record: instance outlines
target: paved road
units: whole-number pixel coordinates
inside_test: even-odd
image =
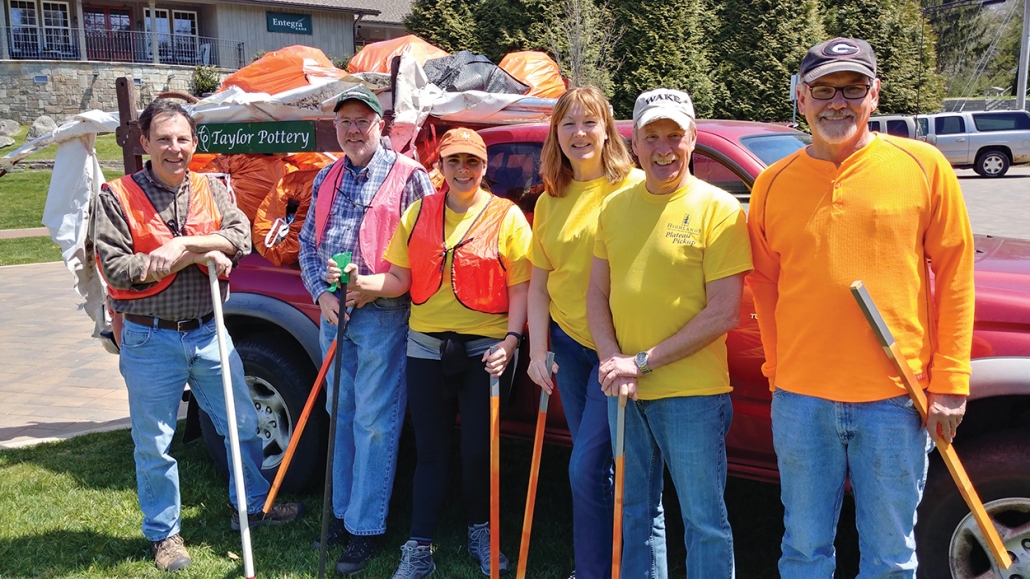
[[[81,301],[72,288],[71,274],[59,263],[0,267],[0,358],[0,449],[30,444],[42,440],[62,439],[89,431],[128,427],[128,410],[124,384],[118,370],[117,357],[106,353],[97,341],[91,338],[93,323],[77,306]],[[974,233],[1030,239],[1030,167],[1016,167],[1001,179],[982,179],[970,170],[958,171]]]
[[[979,234],[1030,239],[1030,166],[1013,167],[1004,177],[993,179],[980,178],[973,170],[957,170],[960,181],[974,233]]]

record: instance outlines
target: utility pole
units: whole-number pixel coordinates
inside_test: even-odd
[[[1030,53],[1030,0],[1024,0],[1022,36],[1020,42],[1020,56],[1018,68],[1016,97],[1018,110],[1026,110],[1027,77],[1028,69],[1028,53]]]

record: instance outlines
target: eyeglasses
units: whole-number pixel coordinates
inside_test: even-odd
[[[868,84],[856,84],[839,87],[824,85],[808,85],[810,91],[813,98],[817,100],[831,100],[836,97],[837,91],[841,93],[845,99],[856,100],[864,98],[869,92],[872,85]]]
[[[345,130],[349,129],[352,124],[356,126],[360,132],[367,132],[373,123],[366,119],[358,119],[354,120],[337,118],[334,121],[334,125]]]

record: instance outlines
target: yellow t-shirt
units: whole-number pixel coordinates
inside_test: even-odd
[[[544,194],[539,197],[534,212],[533,237],[529,258],[533,265],[548,272],[547,290],[550,297],[549,313],[551,317],[567,334],[585,347],[595,349],[587,322],[585,297],[589,282],[598,215],[602,201],[611,193],[625,187],[636,185],[644,180],[644,172],[634,169],[621,181],[613,185],[604,177],[585,182],[573,181],[566,187],[564,196],[559,198]]]
[[[601,206],[594,249],[595,257],[608,260],[611,280],[610,304],[616,336],[623,354],[632,355],[652,347],[676,333],[707,306],[706,283],[752,270],[751,253],[744,213],[738,201],[728,193],[693,177],[688,184],[668,195],[654,195],[648,192],[645,183],[614,193]],[[650,400],[681,396],[711,395],[731,392],[724,335],[693,355],[659,368],[637,380],[639,399]]]
[[[503,339],[507,331],[508,316],[504,314],[489,314],[470,309],[459,302],[454,293],[451,282],[451,263],[453,252],[448,252],[445,263],[444,276],[440,289],[423,304],[412,306],[409,324],[411,329],[422,333],[448,331]],[[500,256],[507,273],[507,285],[511,286],[527,282],[531,275],[531,265],[527,257],[531,236],[531,229],[522,211],[516,206],[512,206],[502,222],[499,231]],[[400,267],[410,268],[408,248],[408,239],[418,217],[421,204],[420,200],[415,202],[406,210],[386,251],[385,260]],[[445,206],[445,230],[446,244],[449,248],[460,242],[490,197],[483,198],[464,213],[457,213]]]

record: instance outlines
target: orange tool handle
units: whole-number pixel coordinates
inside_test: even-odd
[[[301,439],[302,434],[332,362],[335,356],[336,340],[334,339],[330,347],[304,407],[284,456],[278,469],[273,483],[268,493],[267,498],[262,510],[267,514],[272,506],[290,464]]]
[[[519,554],[520,554],[517,570],[516,579],[525,579],[528,562],[528,554],[538,481],[546,422],[549,397],[548,393],[542,390],[540,400],[534,439],[534,443],[525,511]],[[545,364],[553,376],[554,353],[548,351]]]
[[[851,291],[871,326],[892,365],[899,374],[908,393],[925,423],[928,413],[928,405],[926,396],[919,384],[897,343],[864,285],[858,280],[851,285]],[[993,555],[1003,569],[1007,569],[1013,564],[1009,554],[966,473],[952,445],[939,436],[934,436],[937,448],[967,505],[970,509]]]
[[[612,553],[612,579],[620,579],[621,575],[622,541],[623,506],[624,501],[625,453],[624,443],[625,431],[625,412],[627,401],[627,395],[619,395],[617,421],[615,467],[614,507]]]
[[[499,378],[491,375],[490,382],[491,395],[490,400],[491,442],[491,468],[490,541],[490,573],[491,579],[499,579],[500,548],[499,531],[500,508],[499,504],[500,494],[500,453],[499,446],[500,432],[499,409]]]

